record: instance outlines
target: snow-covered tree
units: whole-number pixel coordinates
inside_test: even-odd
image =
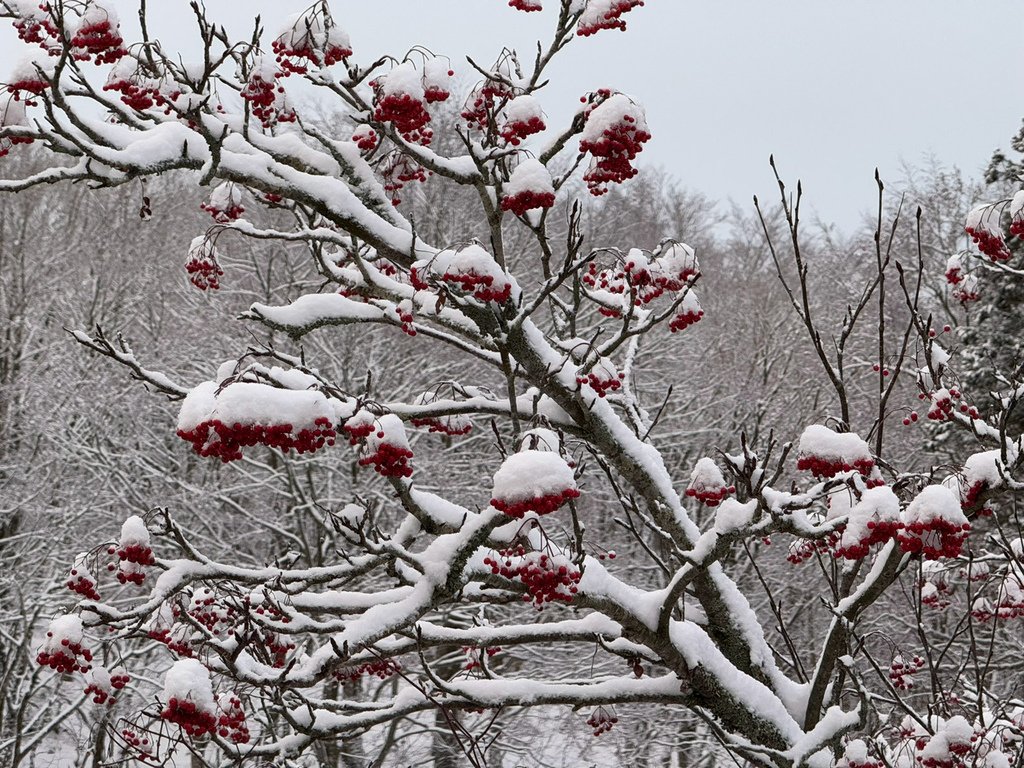
[[[492,65],[457,65],[475,83],[453,122],[441,120],[441,105],[456,98],[456,61],[417,48],[400,58],[367,56],[321,0],[271,33],[235,41],[194,3],[202,56],[189,63],[151,38],[142,4],[140,40],[129,44],[112,9],[97,0],[49,3],[0,0],[32,58],[11,77],[0,105],[0,153],[13,155],[36,143],[53,159],[43,170],[0,183],[7,193],[65,181],[113,188],[174,171],[192,172],[210,227],[181,241],[188,280],[206,294],[232,285],[228,253],[267,240],[292,257],[304,248],[320,279],[317,287],[289,281],[254,256],[253,270],[268,290],[242,317],[271,339],[207,367],[206,380],[182,382],[100,332],[75,336],[180,405],[175,432],[199,458],[228,465],[257,457],[273,468],[311,454],[350,463],[364,490],[346,503],[308,498],[309,529],[282,526],[279,539],[300,545],[255,565],[233,556],[214,515],[187,525],[159,499],[72,563],[67,585],[81,600],[55,614],[37,649],[37,663],[81,684],[98,707],[135,685],[133,671],[100,664],[101,648],[165,648],[173,656],[154,706],[139,708],[110,732],[120,754],[155,762],[183,745],[212,761],[256,757],[296,763],[319,742],[341,743],[350,755],[392,744],[402,721],[443,729],[469,765],[496,761],[490,745],[513,743],[510,724],[532,707],[571,707],[596,737],[609,732],[632,707],[696,728],[734,757],[765,766],[1012,764],[1021,757],[1022,712],[1013,683],[999,675],[1007,647],[996,643],[1007,622],[1024,614],[1014,507],[1020,438],[1005,429],[1021,392],[1009,391],[991,417],[956,382],[954,361],[920,307],[925,258],[894,251],[895,233],[908,216],[884,217],[882,182],[873,248],[860,253],[853,301],[816,301],[812,257],[801,229],[801,187],[792,194],[779,177],[780,219],[757,207],[777,278],[829,402],[786,416],[786,404],[750,407],[759,433],[691,447],[692,464],[669,463],[661,427],[672,407],[670,385],[716,393],[714,355],[691,381],[671,382],[671,344],[683,346],[706,314],[695,290],[702,273],[695,249],[670,237],[622,248],[584,241],[578,194],[606,195],[637,175],[636,158],[653,135],[640,103],[612,87],[585,93],[568,125],[554,126],[543,110],[548,64],[576,38],[622,29],[637,0],[511,0],[509,13],[543,11],[554,33],[528,60],[505,48]],[[927,467],[892,434],[925,417],[963,427],[985,448],[944,469]],[[409,195],[423,182],[471,195],[480,232],[444,241],[445,226],[413,226]],[[375,342],[389,363],[415,345],[418,384],[333,369],[324,349]],[[764,391],[782,397],[775,356],[749,347],[779,333],[772,322],[735,327],[738,359],[757,360]],[[777,575],[792,564],[817,569],[808,626],[778,597],[794,581]],[[972,212],[967,224],[989,258],[1003,262],[1001,219],[988,208]],[[327,99],[345,115],[340,127],[304,114],[309,98]],[[953,606],[959,622],[929,634],[922,606]],[[886,619],[902,598],[917,620],[907,628]],[[789,441],[775,439],[768,418],[800,423]],[[656,381],[644,371],[652,350],[663,358]],[[793,388],[811,390],[810,365]],[[155,214],[141,185],[141,216]],[[752,300],[750,314],[771,314]]]

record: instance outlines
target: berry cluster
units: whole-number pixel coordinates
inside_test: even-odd
[[[542,11],[542,6],[540,0],[509,0],[508,5],[513,8],[527,12]]]
[[[545,130],[546,126],[541,116],[534,115],[525,120],[508,120],[503,123],[500,132],[501,137],[507,142],[513,146],[518,146],[525,138]]]
[[[123,77],[112,72],[112,76],[103,87],[103,91],[113,91],[121,94],[121,101],[129,107],[137,111],[144,111],[158,105],[164,105],[166,100],[159,88],[144,80],[136,82],[131,77]]]
[[[58,643],[53,632],[49,630],[46,634],[48,642],[44,644],[44,648],[37,654],[36,661],[39,665],[48,667],[62,674],[71,674],[75,672],[88,672],[91,668],[92,652],[79,642],[75,642],[66,637],[60,639]]]
[[[185,267],[189,276],[189,280],[197,289],[204,290],[219,290],[219,280],[224,273],[217,260],[218,251],[212,241],[204,237],[197,237],[191,242]]]
[[[70,40],[73,58],[86,61],[93,59],[97,65],[114,63],[127,54],[127,50],[123,45],[123,40],[116,25],[111,25],[110,19],[97,15],[83,17],[82,22]]]
[[[586,722],[588,726],[592,728],[594,737],[599,736],[611,730],[614,725],[618,723],[618,718],[612,713],[608,711],[603,707],[598,707],[589,717]]]
[[[551,208],[555,202],[555,194],[551,192],[540,192],[532,190],[524,190],[511,195],[506,195],[501,198],[500,206],[503,211],[510,211],[518,216],[522,216],[529,210],[541,208]]]
[[[61,46],[59,42],[59,31],[49,15],[51,9],[49,2],[43,2],[38,7],[39,12],[22,10],[25,15],[15,19],[13,25],[19,38],[24,42],[31,44],[38,44],[51,56],[58,56],[61,52]]]
[[[425,107],[425,100],[408,93],[394,92],[379,95],[375,104],[374,119],[379,122],[391,122],[405,140],[415,143],[429,144],[432,137],[432,131],[425,129],[431,118]]]
[[[228,694],[222,694],[218,699],[218,707],[220,714],[217,720],[217,732],[220,737],[230,740],[234,744],[244,744],[249,742],[250,734],[246,722],[246,718],[239,697]]]
[[[200,204],[200,208],[210,214],[214,221],[218,223],[225,223],[236,220],[244,214],[245,208],[241,205],[242,199],[241,191],[235,184],[229,182],[217,186],[211,194],[209,200]]]
[[[567,488],[560,493],[556,493],[520,499],[507,499],[491,498],[491,505],[495,508],[514,518],[521,518],[530,511],[540,515],[552,513],[571,500],[580,497],[580,492],[574,488]]]
[[[387,679],[402,670],[398,663],[390,659],[375,659],[374,661],[366,662],[354,668],[335,670],[333,676],[340,682],[350,681],[354,682],[366,676],[374,676],[382,680]]]
[[[318,417],[312,425],[296,430],[291,423],[275,425],[245,424],[238,423],[226,424],[218,419],[206,420],[190,430],[178,430],[176,435],[192,444],[195,452],[204,457],[216,456],[225,463],[242,458],[242,448],[259,444],[279,449],[286,453],[294,449],[298,454],[314,452],[322,447],[335,445],[336,429],[327,417]]]
[[[213,734],[218,728],[218,719],[214,714],[199,707],[191,700],[172,697],[168,702],[167,707],[160,713],[163,719],[179,725],[184,733],[191,738],[199,738],[208,734]]]
[[[523,601],[534,603],[539,610],[547,603],[558,601],[570,603],[578,590],[577,586],[582,576],[580,572],[565,555],[534,551],[527,551],[524,546],[519,545],[499,550],[496,557],[489,556],[484,558],[484,564],[491,568],[491,573],[512,580],[519,580],[528,592],[522,596]]]
[[[850,461],[834,457],[816,456],[812,454],[805,454],[798,458],[797,466],[798,470],[808,470],[816,477],[832,477],[841,472],[848,472],[856,470],[865,476],[869,475],[874,467],[874,460],[870,458],[860,458]]]
[[[919,656],[914,656],[909,662],[901,655],[897,655],[892,660],[888,676],[892,684],[896,689],[905,691],[913,688],[913,675],[920,671],[925,665],[925,660]]]
[[[471,93],[461,113],[461,117],[466,121],[468,127],[473,129],[486,131],[494,122],[494,116],[501,106],[513,96],[511,89],[499,80],[488,79]]]
[[[414,472],[408,461],[413,457],[413,452],[406,446],[387,442],[384,431],[376,432],[377,439],[372,447],[368,447],[368,454],[360,458],[358,462],[360,466],[372,466],[379,475],[386,477],[411,477]]]
[[[348,436],[350,445],[355,446],[363,442],[372,434],[377,431],[376,420],[371,412],[364,410],[360,410],[344,423],[342,429]]]
[[[963,278],[955,287],[952,292],[952,296],[963,305],[979,300],[980,296],[977,277],[972,274],[967,274]]]
[[[844,558],[850,560],[857,560],[868,556],[871,546],[885,543],[897,535],[902,526],[900,521],[871,519],[864,523],[864,530],[859,538],[855,540],[848,540],[845,535],[838,538],[833,547],[833,553],[836,558]]]
[[[65,583],[68,589],[76,593],[89,600],[99,601],[101,598],[96,588],[96,583],[93,579],[91,574],[83,566],[77,565],[70,570],[70,577]]]
[[[460,415],[450,416],[418,418],[412,418],[411,423],[415,426],[428,428],[428,432],[453,436],[461,436],[469,433],[473,427],[472,422]]]
[[[361,151],[368,153],[375,149],[379,141],[379,138],[376,132],[368,126],[361,126],[352,133],[351,139]]]
[[[978,227],[966,226],[965,231],[981,252],[989,257],[992,262],[1008,261],[1013,257],[1008,249],[1001,233],[989,229],[985,227]]]
[[[86,695],[92,695],[92,703],[97,704],[105,704],[112,705],[116,703],[115,692],[123,689],[130,681],[130,676],[123,673],[110,675],[100,671],[102,667],[98,667],[92,671],[91,679],[83,690]]]
[[[25,73],[14,79],[6,85],[6,91],[12,94],[15,101],[22,100],[28,106],[35,106],[37,102],[31,97],[40,95],[50,87],[48,81],[33,70]]]
[[[478,273],[472,269],[459,272],[447,271],[439,276],[441,280],[450,285],[456,286],[463,292],[482,302],[493,301],[497,303],[503,303],[509,300],[511,293],[511,284],[507,282],[498,283],[493,275]]]
[[[959,556],[968,533],[971,528],[969,523],[952,522],[941,518],[921,519],[903,524],[898,537],[899,545],[904,552],[923,555],[927,560],[935,560],[943,557],[952,558]]]
[[[635,7],[644,5],[644,0],[591,0],[578,25],[577,32],[578,36],[591,36],[602,30],[609,29],[626,30],[626,23],[621,17]]]
[[[284,77],[294,74],[307,74],[310,64],[317,67],[331,66],[351,56],[353,52],[347,45],[329,42],[321,48],[314,45],[313,35],[303,34],[296,36],[297,29],[293,28],[290,32],[286,32],[272,42],[272,49]]]
[[[404,299],[395,306],[394,310],[399,320],[402,332],[414,338],[417,334],[414,323],[415,319],[413,312],[413,305],[412,301],[408,299]]]
[[[264,128],[269,128],[278,123],[296,122],[298,116],[286,104],[284,98],[285,89],[276,82],[284,74],[279,70],[270,73],[265,66],[254,66],[240,94],[249,105],[252,115],[261,122]]]
[[[613,392],[620,389],[622,381],[625,379],[625,374],[620,372],[613,376],[607,374],[602,370],[601,372],[595,371],[576,377],[577,384],[582,386],[586,385],[593,389],[599,398],[605,398],[608,392]],[[599,375],[604,372],[607,375]]]
[[[501,647],[489,647],[482,649],[471,646],[466,646],[461,649],[468,659],[464,668],[467,672],[482,667],[483,657],[489,659],[501,652]]]
[[[189,632],[184,626],[178,625],[173,630],[169,628],[151,629],[147,631],[147,637],[166,646],[171,652],[184,658],[191,658],[193,654],[193,648],[188,637]]]
[[[685,493],[687,497],[693,498],[709,507],[715,507],[729,495],[735,493],[735,486],[729,485],[714,486],[698,485],[691,484],[687,489]]]
[[[682,330],[700,321],[704,315],[703,310],[699,309],[695,310],[689,309],[676,314],[669,323],[669,330],[674,333]]]
[[[152,755],[149,738],[131,729],[123,729],[120,733],[121,738],[127,751],[136,753],[141,761],[147,761]]]
[[[426,60],[423,68],[422,81],[425,101],[429,104],[443,102],[451,97],[450,82],[455,73],[444,61],[438,58]]]
[[[271,665],[275,668],[284,668],[286,664],[288,654],[296,648],[296,644],[290,641],[287,636],[277,634],[268,632],[264,639],[264,645],[272,661]]]
[[[834,533],[822,539],[813,540],[811,539],[799,539],[792,542],[787,555],[787,561],[795,565],[797,565],[809,560],[817,554],[823,554],[828,552],[839,540],[839,536]]]
[[[425,182],[427,178],[427,172],[425,168],[408,156],[396,151],[390,154],[381,162],[380,169],[383,188],[391,197],[391,201],[394,206],[398,206],[402,199],[397,195],[409,182]]]
[[[622,114],[620,122],[604,129],[601,139],[594,141],[582,140],[580,147],[581,152],[588,152],[594,157],[584,177],[592,196],[600,196],[607,193],[609,184],[621,183],[635,176],[639,172],[631,163],[642,149],[642,145],[652,137],[646,129],[637,126],[635,117],[629,114]]]

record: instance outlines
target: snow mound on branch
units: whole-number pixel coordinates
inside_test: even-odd
[[[541,427],[523,431],[519,442],[520,450],[550,451],[560,454],[562,449],[562,441],[558,434],[554,431],[550,429]]]

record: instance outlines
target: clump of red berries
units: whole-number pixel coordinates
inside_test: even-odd
[[[527,589],[522,601],[534,603],[539,610],[545,603],[558,602],[570,603],[577,592],[582,575],[565,554],[540,551],[529,551],[521,544],[497,551],[496,556],[486,556],[483,563],[491,569],[491,573],[512,580],[518,580]]]
[[[195,452],[204,457],[218,457],[225,463],[242,458],[242,448],[260,444],[287,452],[294,450],[299,454],[315,452],[326,445],[335,445],[336,430],[328,417],[319,417],[309,426],[296,429],[291,423],[271,425],[234,423],[229,425],[218,419],[205,420],[190,430],[179,429],[176,435],[192,444]]]
[[[602,707],[598,707],[587,719],[587,725],[593,729],[593,736],[599,736],[611,730],[614,725],[618,723],[618,718],[611,712]]]
[[[199,707],[191,700],[171,697],[161,715],[164,720],[178,724],[185,734],[194,739],[216,732],[218,725],[218,719],[214,714]]]

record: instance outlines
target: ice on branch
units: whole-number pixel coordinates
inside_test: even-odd
[[[326,2],[317,2],[309,10],[292,17],[272,43],[272,49],[282,73],[286,77],[293,73],[306,74],[311,66],[317,69],[339,63],[353,54],[350,39],[346,31],[336,24],[329,11]]]
[[[958,494],[949,488],[941,485],[930,485],[923,489],[901,513],[902,530],[899,534],[899,546],[906,552],[922,554],[925,559],[933,560],[945,557],[950,558],[958,556],[971,526],[963,512]]]
[[[242,458],[242,449],[260,444],[286,451],[294,450],[298,453],[312,452],[335,442],[338,411],[321,391],[309,390],[295,391],[257,382],[235,382],[219,388],[215,382],[204,382],[192,390],[182,403],[178,420],[177,436],[191,443],[198,454],[220,458],[224,463]]]
[[[188,737],[195,739],[214,733],[218,725],[216,704],[209,673],[199,660],[189,658],[177,661],[166,674],[163,695],[165,707],[161,712],[161,717],[165,720],[177,724]]]
[[[414,287],[418,290],[428,289],[429,285],[424,279],[429,276],[435,278],[456,291],[456,295],[464,295],[482,302],[492,302],[502,303],[518,297],[519,290],[512,277],[500,267],[491,255],[479,245],[473,243],[459,248],[442,250],[432,258],[413,265],[411,275]]]
[[[527,449],[508,456],[494,476],[491,505],[511,517],[520,518],[529,512],[541,515],[553,512],[569,501],[579,496],[573,471],[565,460],[554,451]]]
[[[715,507],[730,494],[735,492],[735,487],[728,484],[717,464],[711,458],[705,457],[698,460],[692,471],[689,484],[686,491],[686,496],[693,498],[709,507]]]
[[[504,188],[504,194],[500,203],[502,210],[511,211],[519,216],[525,215],[528,210],[553,207],[555,200],[555,191],[550,174],[547,169],[539,160],[529,158],[522,161],[514,170]]]
[[[841,472],[857,471],[866,476],[870,474],[874,466],[874,461],[867,443],[853,432],[838,433],[822,425],[810,425],[803,432],[799,441],[798,469],[811,471],[815,477],[832,477]]]
[[[44,640],[37,653],[36,660],[39,665],[48,667],[62,674],[71,674],[75,672],[87,673],[91,668],[92,653],[84,644],[84,630],[81,618],[75,614],[66,614],[53,619],[49,624]]]
[[[592,194],[598,196],[606,194],[609,184],[621,183],[635,176],[638,172],[632,163],[647,141],[651,138],[643,108],[623,93],[614,93],[604,98],[587,114],[580,144],[580,153],[590,153],[592,160],[584,178]]]

